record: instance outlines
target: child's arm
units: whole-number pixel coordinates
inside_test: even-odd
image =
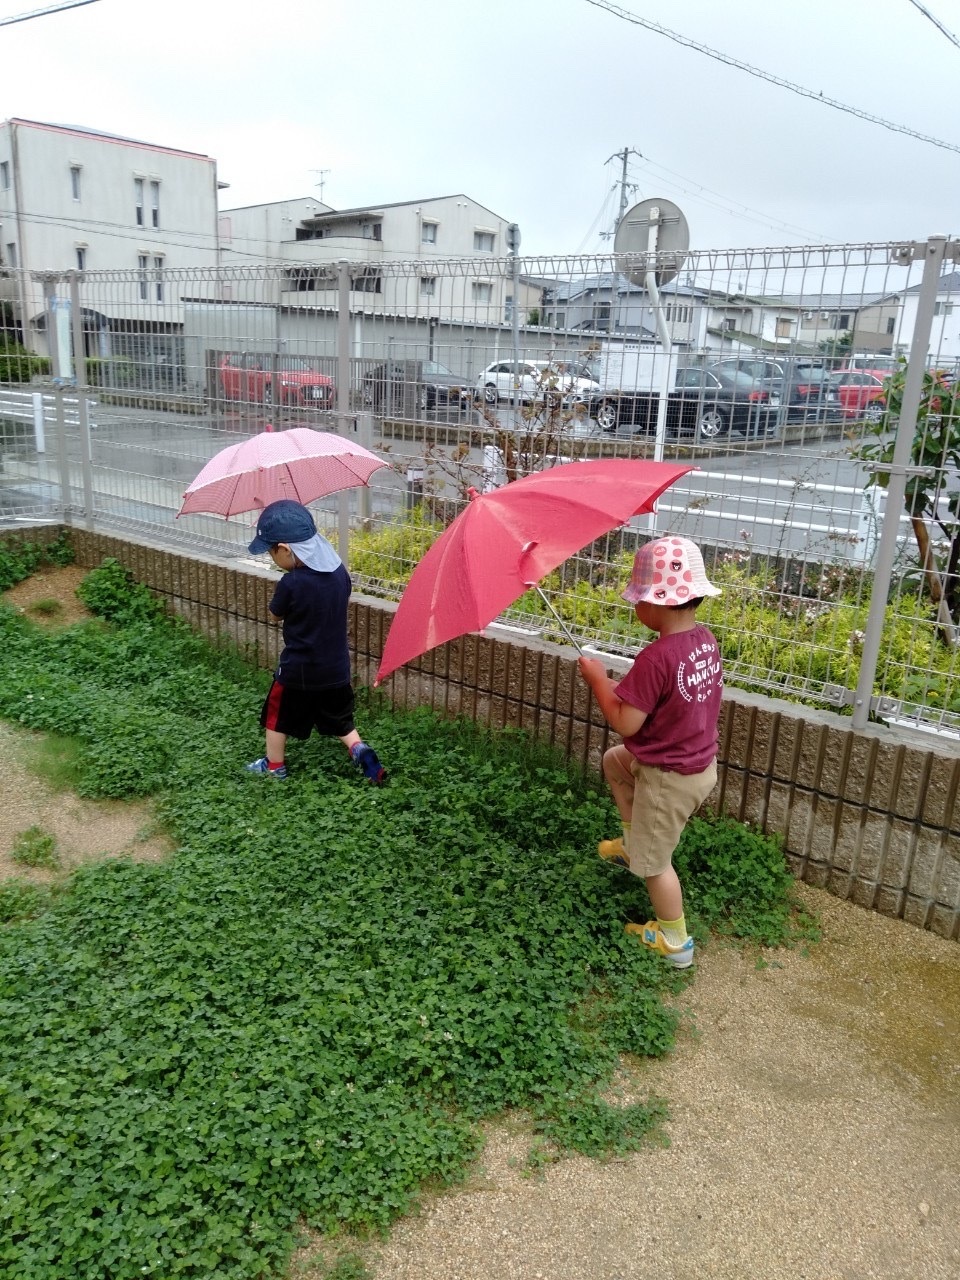
[[[609,726],[623,737],[630,737],[638,733],[647,717],[647,713],[621,700],[615,692],[617,682],[607,676],[603,663],[598,659],[581,656],[578,661],[580,673],[590,688]]]

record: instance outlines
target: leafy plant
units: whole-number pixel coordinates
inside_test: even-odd
[[[108,558],[86,576],[77,591],[78,598],[93,613],[109,621],[128,623],[135,620],[145,621],[157,617],[162,611],[162,607],[148,589],[134,579],[131,573],[112,558]]]
[[[28,612],[39,617],[47,619],[53,619],[63,613],[63,607],[61,601],[55,598],[49,597],[34,601],[28,608]]]
[[[656,1136],[664,1112],[656,1099],[634,1108],[609,1106],[602,1097],[622,1054],[660,1055],[670,1050],[679,1016],[668,999],[686,980],[622,933],[624,918],[647,918],[643,883],[598,864],[595,841],[616,826],[616,814],[600,780],[580,777],[554,752],[519,733],[496,735],[419,710],[398,714],[373,697],[363,698],[358,719],[392,771],[384,790],[365,787],[338,741],[319,738],[290,746],[291,781],[272,787],[242,773],[260,735],[257,716],[267,678],[169,619],[113,566],[103,566],[86,589],[112,619],[51,632],[10,611],[0,612],[0,715],[75,743],[80,790],[93,795],[153,794],[179,852],[164,864],[110,861],[84,868],[56,895],[10,880],[0,891],[0,1047],[7,1120],[0,1133],[0,1272],[31,1280],[102,1274],[114,1280],[262,1280],[283,1271],[298,1229],[382,1231],[414,1202],[420,1188],[460,1180],[479,1147],[477,1120],[522,1107],[547,1150],[616,1151]],[[793,936],[782,853],[775,844],[730,822],[706,829],[730,871],[729,894],[713,859],[689,849],[686,871],[697,930],[716,918],[734,935]]]
[[[56,848],[57,844],[55,836],[45,831],[37,825],[33,825],[15,837],[11,854],[12,860],[22,865],[38,868],[54,869],[60,864]]]
[[[47,908],[51,900],[51,892],[48,888],[14,877],[0,881],[0,923],[7,924],[18,921],[30,920],[39,915]]]
[[[74,556],[68,536],[62,533],[48,544],[37,544],[26,541],[16,536],[11,536],[0,540],[0,591],[4,591],[30,576],[38,568],[44,565],[56,566],[72,563]]]

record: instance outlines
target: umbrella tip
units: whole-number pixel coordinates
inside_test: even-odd
[[[467,499],[472,500],[478,498],[480,495],[477,489],[470,485],[467,489]]]
[[[266,423],[264,429],[267,432],[274,432],[274,427],[272,423]]]

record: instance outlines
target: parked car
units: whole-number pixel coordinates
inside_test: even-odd
[[[742,370],[725,369],[716,365],[690,367],[678,370],[675,383],[676,393],[688,399],[695,394],[697,399],[697,436],[708,440],[728,434],[761,437],[775,434],[779,412],[780,398],[778,389],[765,378],[758,378]]]
[[[278,356],[249,352],[240,354],[227,354],[220,359],[219,376],[222,393],[227,400],[306,407],[320,409],[331,409],[334,403],[335,391],[333,379],[319,371],[306,359],[284,355]]]
[[[724,357],[708,367],[740,371],[758,380],[771,391],[778,393],[782,409],[782,420],[788,422],[826,421],[839,418],[841,410],[828,370],[822,362],[810,358],[786,356],[778,360],[757,356]]]
[[[846,370],[831,375],[831,382],[840,403],[841,411],[845,417],[877,422],[881,419],[887,407],[884,395],[885,379],[881,374],[864,370]]]
[[[894,356],[887,354],[851,354],[844,358],[839,371],[844,372],[857,370],[871,372],[885,378],[892,376],[897,362]]]
[[[775,436],[779,411],[779,394],[742,371],[710,368],[702,365],[693,365],[676,371],[674,390],[668,393],[665,426],[668,439],[689,437],[708,442],[728,434],[760,438]],[[630,425],[637,434],[653,434],[657,426],[660,397],[654,390],[597,392],[589,402],[590,413],[603,432],[614,432]]]
[[[420,410],[433,410],[439,408],[454,408],[460,413],[471,407],[473,402],[473,390],[468,379],[454,373],[442,363],[432,360],[408,360],[378,365],[364,374],[362,381],[362,397],[364,405],[371,406],[378,412],[386,408],[400,411],[408,404]]]
[[[501,400],[515,400],[518,390],[520,402],[526,404],[553,399],[566,404],[587,403],[601,389],[586,367],[566,362],[501,360],[490,365],[477,377],[476,391],[488,404],[495,405]]]

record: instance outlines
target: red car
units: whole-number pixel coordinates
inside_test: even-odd
[[[885,377],[883,373],[864,370],[849,370],[833,374],[830,381],[840,403],[841,411],[844,417],[864,419],[868,421],[879,421],[885,411],[886,405],[884,395]]]
[[[223,397],[228,400],[285,405],[319,409],[333,409],[336,390],[332,378],[319,372],[306,360],[299,357],[265,355],[248,353],[223,355],[218,368]]]

